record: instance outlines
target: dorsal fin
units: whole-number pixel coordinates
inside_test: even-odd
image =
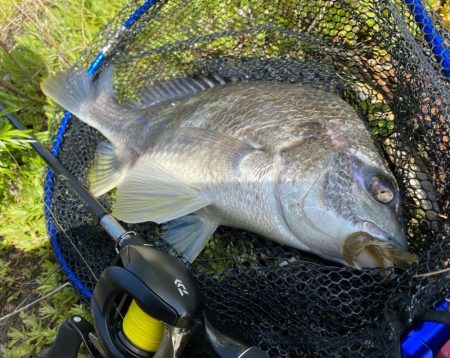
[[[165,81],[153,81],[143,87],[140,94],[141,102],[136,102],[134,101],[130,103],[131,107],[139,109],[145,109],[166,102],[170,102],[182,99],[213,88],[222,86],[238,81],[234,78],[226,78],[211,74],[206,76],[194,76],[190,75],[183,77]]]

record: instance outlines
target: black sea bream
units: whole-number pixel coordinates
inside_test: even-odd
[[[167,224],[163,238],[192,263],[219,225],[231,226],[255,232],[279,243],[310,252],[334,261],[359,267],[390,266],[398,260],[403,263],[413,257],[407,251],[398,188],[393,176],[374,143],[368,130],[353,108],[334,93],[306,85],[272,82],[227,82],[218,77],[200,78],[188,77],[167,82],[152,83],[142,92],[142,102],[118,104],[113,91],[113,69],[110,65],[94,81],[80,71],[57,75],[43,85],[44,92],[84,122],[100,131],[108,141],[100,144],[90,174],[90,189],[95,196],[99,196],[118,186],[117,199],[113,208],[113,215],[123,221],[132,223],[150,221]]]

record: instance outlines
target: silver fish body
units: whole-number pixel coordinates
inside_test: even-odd
[[[170,85],[152,87],[143,95],[144,103],[119,104],[114,97],[112,86],[112,70],[111,66],[94,83],[84,76],[60,75],[44,84],[44,91],[83,121],[100,131],[111,144],[100,143],[91,173],[91,190],[98,196],[118,186],[117,200],[112,214],[127,222],[155,221],[159,223],[168,222],[164,238],[191,262],[198,255],[209,237],[219,225],[231,226],[255,232],[282,244],[301,249],[344,264],[349,264],[344,251],[346,240],[362,233],[400,251],[407,251],[398,189],[393,177],[364,124],[352,107],[335,94],[307,85],[270,82],[241,82],[215,86],[206,91],[194,90],[199,83],[188,79],[174,83],[181,89],[170,90]],[[359,267],[390,265],[366,249],[352,263]]]

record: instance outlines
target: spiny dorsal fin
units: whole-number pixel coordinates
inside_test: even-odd
[[[199,76],[194,76],[188,75],[188,76],[165,81],[154,81],[144,87],[140,93],[141,102],[132,102],[131,105],[133,108],[142,109],[148,108],[162,103],[176,101],[216,87],[223,86],[237,81],[237,79],[221,77],[217,75]]]

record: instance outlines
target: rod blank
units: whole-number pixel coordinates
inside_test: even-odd
[[[38,141],[36,137],[32,136],[33,141],[29,144],[47,164],[55,174],[68,188],[72,189],[85,204],[91,213],[100,223],[104,228],[115,240],[119,240],[126,231],[115,219],[110,216],[108,212],[89,192],[80,182],[77,178],[64,167],[58,159],[54,157],[50,151]],[[7,114],[3,116],[16,128],[20,130],[27,130],[26,126],[12,114]],[[4,106],[0,103],[0,110],[6,110]],[[108,220],[102,220],[102,219],[108,215]]]

